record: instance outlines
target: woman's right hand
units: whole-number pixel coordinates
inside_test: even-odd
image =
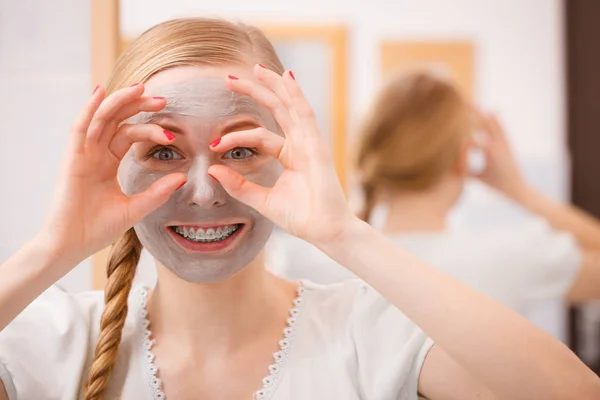
[[[186,181],[185,175],[179,173],[168,175],[159,180],[144,192],[130,196],[124,194],[117,180],[117,171],[121,160],[135,142],[150,141],[163,145],[170,144],[175,136],[153,124],[122,124],[123,121],[142,111],[153,112],[161,110],[167,104],[164,98],[154,98],[143,96],[144,84],[138,84],[115,92],[107,97],[103,88],[98,86],[70,129],[68,148],[63,159],[52,207],[42,230],[35,239],[36,243],[51,251],[53,256],[69,260],[73,266],[94,253],[110,244],[146,215],[167,201],[173,192]]]

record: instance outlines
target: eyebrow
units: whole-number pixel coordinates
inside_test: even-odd
[[[169,119],[173,116],[170,114],[157,112],[155,113],[147,112],[143,112],[131,118],[132,123],[139,124],[150,124],[154,123],[158,124],[158,122],[164,119]]]
[[[137,123],[142,124],[156,124],[174,133],[184,134],[184,130],[173,120],[173,114],[165,113],[154,113],[141,117]],[[257,120],[251,116],[253,115],[245,115],[237,121],[226,123],[219,127],[219,131],[223,132],[223,136],[230,133],[241,130],[258,128],[264,125]]]
[[[244,119],[228,124],[226,124],[219,129],[226,134],[236,131],[242,130],[250,128],[251,129],[257,128],[263,126],[262,124],[257,121],[253,119]]]

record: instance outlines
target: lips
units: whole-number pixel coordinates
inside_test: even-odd
[[[196,227],[192,226],[172,226],[171,229],[184,238],[194,242],[207,243],[218,242],[226,239],[232,235],[240,228],[242,224],[234,224],[232,225],[224,225],[207,228]]]
[[[241,223],[235,223],[233,224],[207,226],[185,225],[175,225],[169,226],[167,230],[169,234],[180,247],[189,252],[206,252],[217,251],[232,248],[245,230],[245,224]]]

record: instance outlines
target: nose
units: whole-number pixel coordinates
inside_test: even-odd
[[[199,163],[189,170],[188,176],[187,189],[189,198],[188,201],[189,205],[208,209],[219,207],[225,204],[227,195],[225,190],[217,181],[208,174],[208,163]]]

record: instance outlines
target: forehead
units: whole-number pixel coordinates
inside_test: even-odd
[[[248,79],[253,79],[253,75],[249,69],[235,66],[229,68],[197,67],[179,67],[164,71],[151,78],[146,84],[145,96],[161,96],[166,98],[167,104],[165,108],[157,113],[140,113],[136,119],[138,123],[144,123],[162,116],[171,115],[179,115],[204,118],[222,118],[242,114],[251,115],[258,118],[263,119],[265,110],[255,100],[250,97],[233,92],[226,87],[224,76],[228,71],[232,71]]]
[[[223,66],[179,66],[164,70],[152,76],[149,80],[145,82],[146,91],[152,91],[164,86],[189,81],[208,78],[217,78],[224,79],[229,75],[233,75],[241,78],[254,80],[254,76],[252,70],[249,66],[237,65],[232,65]]]

